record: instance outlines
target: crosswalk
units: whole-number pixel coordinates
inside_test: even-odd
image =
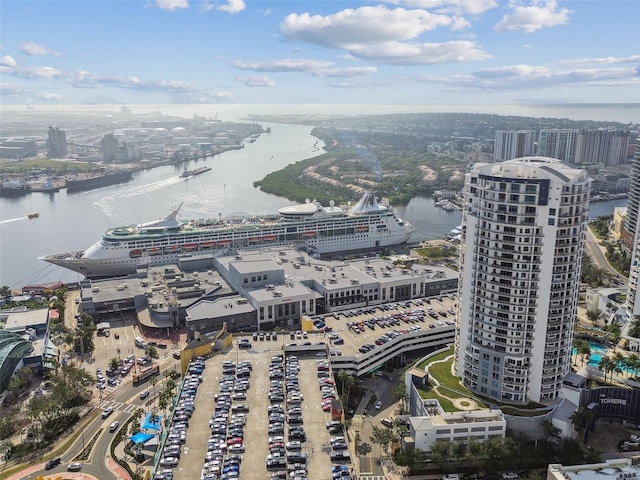
[[[136,409],[141,407],[141,405],[130,404],[122,402],[104,400],[99,406],[100,409],[104,409],[110,407],[114,408],[112,410],[128,413],[135,413]]]
[[[364,480],[388,480],[388,478],[386,476],[376,475],[360,474],[359,479]]]

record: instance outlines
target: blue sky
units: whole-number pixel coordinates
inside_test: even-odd
[[[640,98],[640,43],[637,38],[640,3],[636,0],[582,0],[567,2],[548,0],[473,0],[303,1],[289,0],[267,1],[235,0],[62,1],[0,0],[0,96],[3,105],[144,104],[430,104],[571,103],[638,102]]]

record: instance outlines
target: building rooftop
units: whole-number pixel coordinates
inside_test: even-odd
[[[560,464],[549,464],[547,479],[552,480],[601,480],[605,479],[626,480],[633,480],[640,479],[640,465],[634,465],[631,459],[626,458],[622,459],[612,459],[602,463],[597,464],[564,466]]]
[[[22,332],[29,328],[41,327],[46,326],[47,323],[49,308],[42,308],[36,310],[10,309],[0,311],[0,324],[2,328],[9,331]]]

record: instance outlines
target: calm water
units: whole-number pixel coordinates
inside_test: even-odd
[[[95,242],[108,227],[149,221],[163,216],[173,207],[182,203],[181,215],[186,218],[216,217],[241,212],[258,214],[274,212],[281,207],[292,203],[286,199],[264,193],[252,186],[253,181],[263,178],[266,174],[296,161],[323,153],[312,149],[317,139],[310,135],[311,127],[264,123],[272,128],[272,134],[264,134],[243,149],[229,152],[203,160],[188,162],[188,168],[206,165],[212,167],[212,172],[187,179],[179,177],[185,165],[160,167],[135,173],[133,182],[85,192],[67,194],[65,190],[52,194],[33,193],[20,199],[0,198],[0,284],[18,288],[28,284],[59,281],[70,282],[80,280],[78,274],[46,263],[37,258],[46,254],[85,249]],[[460,212],[448,213],[434,206],[432,198],[416,198],[406,206],[398,209],[399,215],[416,225],[416,240],[442,237],[461,222]],[[26,215],[31,212],[39,212],[39,218],[29,220]]]
[[[182,203],[181,215],[185,218],[218,217],[240,212],[259,214],[273,213],[279,208],[292,203],[286,199],[264,193],[251,186],[254,181],[291,163],[323,153],[312,149],[317,139],[310,134],[312,127],[262,123],[272,128],[272,134],[263,134],[253,143],[248,143],[244,149],[229,152],[210,158],[176,166],[166,166],[135,173],[133,182],[85,192],[67,194],[65,190],[52,194],[33,193],[18,199],[0,198],[0,284],[18,288],[28,284],[59,281],[72,282],[82,278],[78,274],[46,263],[37,258],[46,254],[85,249],[98,240],[106,228],[152,220],[165,215],[173,207]],[[461,212],[446,212],[433,205],[432,198],[415,198],[406,206],[397,208],[398,214],[416,227],[414,241],[441,238],[461,223]],[[625,200],[612,202],[602,202],[593,204],[591,216],[611,214],[614,206],[625,205]],[[187,179],[178,178],[184,167],[192,168],[205,165],[212,167],[211,172]],[[26,215],[31,212],[38,212],[41,217],[29,220]]]

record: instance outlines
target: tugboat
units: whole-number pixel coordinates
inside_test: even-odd
[[[28,214],[28,218],[31,219],[37,218],[39,217],[39,213],[35,212],[33,212]]]

